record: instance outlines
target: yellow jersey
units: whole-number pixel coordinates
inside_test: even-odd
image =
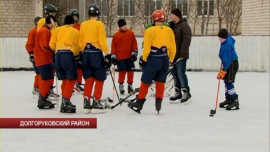
[[[80,41],[79,46],[80,44],[80,49],[84,51],[84,47],[85,47],[87,43],[89,43],[99,49],[103,51],[105,55],[108,54],[108,50],[107,39],[105,32],[105,24],[100,21],[95,20],[97,19],[89,19],[89,20],[82,22],[80,28]]]
[[[167,51],[168,57],[170,62],[173,62],[175,55],[176,51],[176,47],[174,34],[172,30],[169,27],[165,26],[161,26],[157,25],[150,28],[148,28],[145,32],[144,39],[144,43],[143,60],[146,61],[151,51],[151,47],[162,48],[160,47],[165,46],[167,47]]]
[[[57,52],[59,50],[69,50],[73,52],[75,56],[79,54],[79,37],[80,35],[78,30],[73,27],[68,25],[63,25],[65,26],[61,26],[55,29],[53,33],[52,31],[52,34],[49,45],[51,49],[56,51]]]

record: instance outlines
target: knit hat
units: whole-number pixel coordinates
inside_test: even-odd
[[[38,21],[42,18],[38,16],[36,18],[35,16],[34,23],[37,27],[37,25]]]
[[[172,10],[171,13],[180,18],[181,20],[182,18],[182,14],[180,9],[176,8]]]
[[[125,25],[126,25],[126,21],[124,19],[119,19],[118,22],[119,29],[120,28]]]
[[[218,37],[225,39],[227,39],[228,35],[228,31],[225,29],[221,29],[218,34]]]
[[[70,24],[74,24],[74,19],[72,15],[66,15],[64,21],[65,26],[66,25]]]

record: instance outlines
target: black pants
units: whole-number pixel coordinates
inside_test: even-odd
[[[239,66],[238,60],[233,60],[235,61],[232,61],[224,78],[224,82],[233,83],[235,82],[235,77],[238,70]]]

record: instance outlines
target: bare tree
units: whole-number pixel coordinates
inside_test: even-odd
[[[242,8],[242,0],[217,0],[216,5],[217,3],[217,9],[219,21],[219,29],[221,29],[223,24],[223,21],[225,21],[226,27],[230,33],[234,34],[233,35],[237,34],[237,31],[241,22]]]
[[[197,0],[190,0],[188,5],[189,5],[188,13],[187,17],[188,15],[188,20],[191,25],[192,22],[192,26],[190,27],[193,27],[192,32],[193,36],[195,34],[196,30],[196,28],[198,20],[198,9],[193,9],[196,8],[197,8]]]
[[[117,5],[116,0],[106,0],[106,2],[107,6],[103,6],[107,8],[107,13],[105,19],[106,29],[106,33],[108,36],[112,36],[112,32],[116,29],[117,19],[118,18],[117,11],[114,10],[117,10]]]

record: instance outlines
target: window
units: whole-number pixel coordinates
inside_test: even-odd
[[[145,5],[145,14],[143,15],[147,16],[151,16],[153,12],[157,9],[161,9],[162,5],[162,1],[160,0],[146,0],[144,1]]]
[[[135,4],[133,0],[118,0],[118,15],[121,16],[134,16],[134,12]]]
[[[107,1],[108,0],[91,0],[90,3],[91,4],[96,4],[100,10],[100,15],[103,16],[107,16],[108,11],[107,6],[108,6]]]
[[[171,9],[173,9],[177,8],[181,10],[183,16],[186,16],[188,13],[188,0],[173,0],[171,3]]]
[[[197,3],[197,13],[200,17],[202,14],[207,15],[214,15],[214,0],[205,0],[201,1],[203,0],[198,0]]]

